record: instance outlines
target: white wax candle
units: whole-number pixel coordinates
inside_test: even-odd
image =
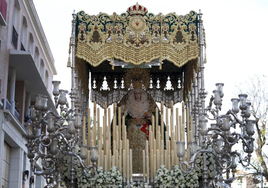
[[[147,181],[149,181],[149,156],[146,156],[146,163],[147,177]]]
[[[133,169],[132,166],[132,149],[130,149],[130,178],[132,178]]]
[[[143,160],[143,164],[142,162],[143,166],[143,176],[145,179],[145,150],[143,150],[143,155],[142,153]]]
[[[127,182],[129,182],[129,155],[127,155]]]

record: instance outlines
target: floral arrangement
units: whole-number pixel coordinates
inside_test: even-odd
[[[216,173],[216,169],[215,162],[213,154],[207,153],[206,154],[206,161],[208,172],[207,170],[209,181],[215,178]],[[196,160],[196,164],[195,169],[196,167],[196,172],[200,180],[202,179],[203,169],[204,168],[203,165],[203,154],[199,154],[198,156],[197,154]]]
[[[164,165],[163,165],[157,170],[155,180],[155,186],[161,188],[169,188],[173,187],[182,188],[195,188],[199,187],[199,183],[197,174],[194,169],[191,173],[188,174],[184,173],[180,170],[179,166],[173,166],[171,170],[166,169]]]
[[[199,183],[202,179],[203,165],[203,154],[199,154],[196,159],[195,164],[196,162],[195,169],[190,173],[183,173],[179,167],[180,166],[173,166],[171,170],[166,169],[164,165],[161,165],[156,174],[154,181],[154,187],[165,188],[175,187],[180,188],[199,188]],[[96,172],[94,177],[92,178],[87,177],[82,168],[81,165],[76,157],[74,157],[74,170],[76,179],[75,180],[75,188],[86,188],[90,187],[103,188],[118,188],[122,187],[122,176],[120,173],[120,171],[113,167],[107,172],[104,171],[103,167],[99,167]],[[70,181],[70,171],[71,173],[70,164],[71,160],[70,156],[62,156],[63,164],[61,167],[61,174],[63,182],[65,182],[65,185],[68,185]],[[212,154],[207,154],[207,165],[209,180],[212,180],[216,174],[215,161]],[[142,182],[134,182],[126,187],[134,188],[151,188],[152,186]],[[74,150],[79,153],[79,148],[77,145]]]
[[[166,169],[164,165],[161,165],[159,169],[156,172],[155,181],[155,185],[156,187],[160,187],[164,185],[166,187],[171,187],[172,183],[172,178],[170,174],[170,171],[167,169]]]

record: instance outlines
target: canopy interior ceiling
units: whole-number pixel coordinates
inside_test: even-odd
[[[101,13],[97,15],[88,15],[83,11],[77,12],[76,33],[76,49],[75,54],[76,62],[75,66],[78,71],[78,78],[81,82],[83,91],[88,94],[89,77],[87,73],[91,72],[91,100],[96,102],[103,107],[105,101],[109,104],[120,101],[123,95],[126,94],[129,88],[124,87],[124,75],[127,69],[135,67],[146,68],[150,75],[150,87],[146,89],[152,96],[156,102],[164,101],[165,105],[169,106],[170,101],[179,102],[186,99],[190,89],[194,73],[197,69],[198,65],[199,48],[198,27],[198,15],[195,11],[191,11],[186,15],[178,15],[171,13],[166,15],[149,13],[146,8],[138,4],[128,7],[127,12],[119,15],[115,13],[112,15]],[[102,86],[107,83],[108,87]]]

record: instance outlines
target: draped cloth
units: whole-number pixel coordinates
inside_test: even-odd
[[[128,98],[125,106],[122,106],[124,110],[124,115],[128,115],[130,116],[130,120],[128,122],[127,139],[129,139],[129,148],[132,149],[132,165],[133,173],[142,173],[143,161],[142,155],[142,151],[145,150],[146,144],[146,139],[147,141],[149,137],[149,133],[148,120],[145,114],[148,113],[152,113],[150,112],[149,111],[149,106],[148,96],[146,92],[144,90],[140,89],[132,89],[128,94]],[[141,99],[139,102],[135,97],[135,92],[136,92],[140,93]]]

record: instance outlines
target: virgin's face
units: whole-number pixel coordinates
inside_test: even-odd
[[[136,101],[140,101],[141,99],[141,92],[134,92],[135,99]]]

